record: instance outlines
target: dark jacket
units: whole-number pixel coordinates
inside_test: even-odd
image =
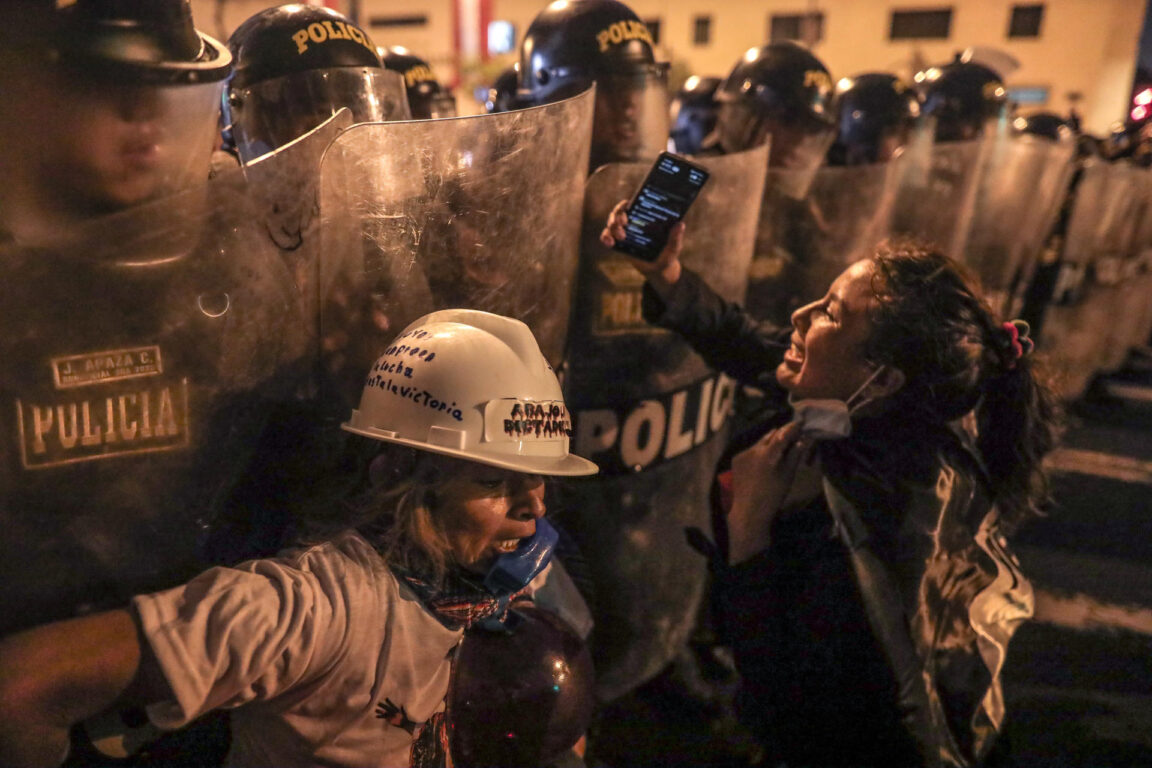
[[[1032,611],[1032,591],[1006,547],[980,462],[961,432],[905,412],[878,412],[854,418],[851,438],[819,445],[825,492],[804,506],[783,509],[773,524],[770,548],[733,568],[725,565],[723,515],[717,515],[714,602],[720,633],[732,647],[744,684],[739,698],[744,718],[778,759],[792,766],[968,766],[980,764],[991,749],[1004,714],[999,676],[1011,634]],[[749,322],[738,306],[721,301],[690,271],[663,297],[646,287],[645,310],[648,320],[682,332],[706,359],[742,381],[757,383],[784,399],[770,377],[782,353],[781,331]],[[785,406],[732,444],[729,456],[791,417]]]

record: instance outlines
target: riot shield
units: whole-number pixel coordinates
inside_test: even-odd
[[[817,172],[809,196],[818,224],[815,250],[807,262],[799,265],[793,289],[800,304],[820,298],[835,278],[852,263],[869,256],[877,243],[887,236],[899,179],[902,173],[901,158],[891,162],[856,166],[823,167]]]
[[[578,253],[583,181],[587,170],[594,94],[590,91],[565,101],[526,110],[451,119],[355,125],[339,136],[326,153],[321,167],[321,215],[320,314],[323,368],[336,396],[350,408],[358,402],[363,376],[395,333],[423,314],[441,308],[468,307],[516,317],[530,325],[546,357],[557,367],[562,355]]]
[[[754,253],[749,269],[745,306],[753,317],[780,325],[787,325],[791,314],[806,294],[802,279],[805,266],[817,259],[822,222],[809,196],[797,197],[790,193],[798,187],[797,176],[812,176],[808,171],[771,168],[767,171],[756,233]],[[806,192],[810,187],[804,182]]]
[[[1109,353],[1106,346],[1111,327],[1115,324],[1124,274],[1125,255],[1131,252],[1140,208],[1134,187],[1141,172],[1125,164],[1091,161],[1085,164],[1070,218],[1052,303],[1046,314],[1040,346],[1052,369],[1057,393],[1068,400],[1080,396],[1093,376],[1107,365]]]
[[[319,233],[318,218],[320,167],[323,154],[338,135],[352,125],[352,113],[346,109],[342,109],[308,133],[244,166],[245,172],[257,214],[269,238],[279,251],[295,279],[305,316],[317,318]]]
[[[904,172],[900,181],[893,213],[891,234],[911,236],[932,243],[950,257],[961,261],[975,206],[982,157],[989,151],[992,141],[947,142],[911,148],[903,167]]]
[[[971,226],[964,249],[964,260],[979,278],[986,298],[995,311],[1006,316],[1015,316],[1023,306],[1024,293],[1035,267],[1044,239],[1048,234],[1066,189],[1075,147],[1071,142],[1060,143],[1029,135],[1013,137],[1004,136],[992,141],[985,156],[986,165],[980,176]]]
[[[246,466],[269,413],[292,390],[303,330],[291,276],[262,232],[249,224],[256,219],[238,168],[199,188],[89,222],[49,243],[0,248],[5,277],[0,288],[0,394],[3,398],[3,476],[0,495],[0,634],[27,625],[124,604],[135,593],[170,586],[200,569],[202,536],[233,491],[244,482]]]
[[[679,336],[646,324],[640,313],[642,278],[620,253],[604,248],[597,239],[612,206],[633,193],[649,168],[648,164],[609,164],[591,176],[586,186],[580,272],[565,375],[566,402],[574,416],[574,451],[601,466],[600,476],[559,487],[560,503],[553,506],[563,527],[572,533],[588,561],[596,592],[591,643],[601,700],[616,698],[657,674],[685,644],[695,622],[705,583],[705,561],[685,543],[685,526],[708,527],[708,494],[715,466],[726,442],[726,429],[736,388],[730,379],[709,369]],[[745,153],[697,159],[712,175],[688,214],[683,260],[725,298],[738,302],[744,293],[767,159],[766,146]]]

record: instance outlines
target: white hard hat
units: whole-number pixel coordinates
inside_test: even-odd
[[[359,407],[341,427],[362,436],[526,473],[569,476],[594,474],[599,470],[594,463],[569,453],[571,421],[554,371],[543,356],[530,329],[518,320],[477,310],[453,309],[434,312],[418,319],[397,336],[368,373]]]

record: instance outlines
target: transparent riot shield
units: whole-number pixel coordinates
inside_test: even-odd
[[[1060,269],[1051,306],[1046,313],[1040,345],[1053,371],[1055,387],[1060,396],[1070,399],[1082,394],[1091,378],[1106,366],[1109,354],[1106,346],[1111,327],[1115,324],[1123,276],[1124,254],[1130,253],[1137,229],[1137,214],[1140,208],[1135,189],[1140,171],[1127,165],[1095,160],[1086,162],[1078,186],[1060,261]]]
[[[817,172],[809,195],[812,211],[818,223],[814,249],[809,260],[798,266],[793,287],[796,297],[793,301],[805,303],[823,295],[833,280],[851,264],[870,255],[875,245],[888,235],[899,180],[902,172],[901,159],[897,158],[891,162],[856,166],[823,167]]]
[[[811,172],[776,168],[770,168],[767,172],[755,239],[754,255],[749,270],[745,306],[753,317],[780,325],[788,325],[791,313],[808,293],[803,278],[806,266],[818,260],[823,222],[808,193]],[[806,194],[798,197],[792,193],[801,186]],[[805,183],[798,183],[797,176],[807,177]]]
[[[308,133],[245,166],[245,172],[257,214],[270,240],[280,252],[295,281],[302,308],[306,317],[317,317],[319,258],[319,189],[321,160],[325,151],[338,135],[352,125],[352,113],[346,109],[341,110]]]
[[[991,142],[985,155],[985,167],[980,176],[972,220],[962,258],[979,278],[986,298],[994,310],[1006,316],[1015,316],[1023,305],[1024,293],[1067,187],[1075,146],[1070,142],[1059,143],[1033,136],[1003,136]]]
[[[640,310],[642,278],[620,253],[604,248],[597,238],[613,205],[632,194],[650,168],[646,163],[604,165],[589,178],[586,189],[580,271],[565,374],[566,400],[574,416],[574,450],[601,466],[600,476],[560,487],[561,499],[555,506],[562,526],[573,534],[588,561],[595,586],[594,627],[591,641],[601,700],[614,699],[656,675],[686,643],[695,622],[705,583],[705,561],[685,543],[685,526],[708,527],[708,492],[723,445],[735,391],[733,381],[709,369],[680,337],[644,323]],[[748,152],[698,160],[712,175],[688,214],[683,260],[725,298],[738,302],[744,293],[767,159],[766,146]]]
[[[292,278],[255,219],[239,168],[202,187],[90,222],[46,244],[0,247],[5,278],[0,285],[0,387],[3,452],[0,487],[0,632],[93,610],[121,606],[135,593],[170,586],[202,567],[201,541],[217,514],[246,482],[246,469],[271,410],[293,390],[303,331]]]
[[[950,257],[961,260],[974,211],[982,160],[992,141],[960,141],[923,145],[911,148],[904,165],[893,213],[892,234],[911,236],[933,244]]]
[[[593,96],[591,91],[565,101],[526,110],[451,119],[356,125],[340,135],[325,154],[321,171],[321,241],[320,298],[321,356],[325,377],[348,409],[358,402],[364,375],[389,340],[408,323],[431,310],[466,306],[515,317],[530,325],[546,357],[557,367],[562,356],[579,248],[580,211],[591,136]]]

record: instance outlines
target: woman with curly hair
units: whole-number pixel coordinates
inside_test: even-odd
[[[712,606],[720,635],[732,648],[742,683],[737,702],[743,720],[765,745],[767,764],[795,766],[971,766],[994,762],[1003,751],[994,748],[1005,715],[1000,676],[1009,638],[1032,611],[1032,591],[1007,548],[1006,533],[1041,509],[1048,495],[1041,459],[1055,445],[1055,405],[1034,371],[1026,323],[996,319],[961,266],[916,242],[886,243],[838,276],[822,298],[794,311],[790,330],[758,326],[740,308],[719,298],[678,260],[679,229],[657,263],[632,262],[647,275],[643,307],[647,320],[680,332],[715,367],[766,391],[777,408],[754,430],[736,438],[717,475]],[[601,238],[607,245],[622,236],[623,212],[616,208]]]

